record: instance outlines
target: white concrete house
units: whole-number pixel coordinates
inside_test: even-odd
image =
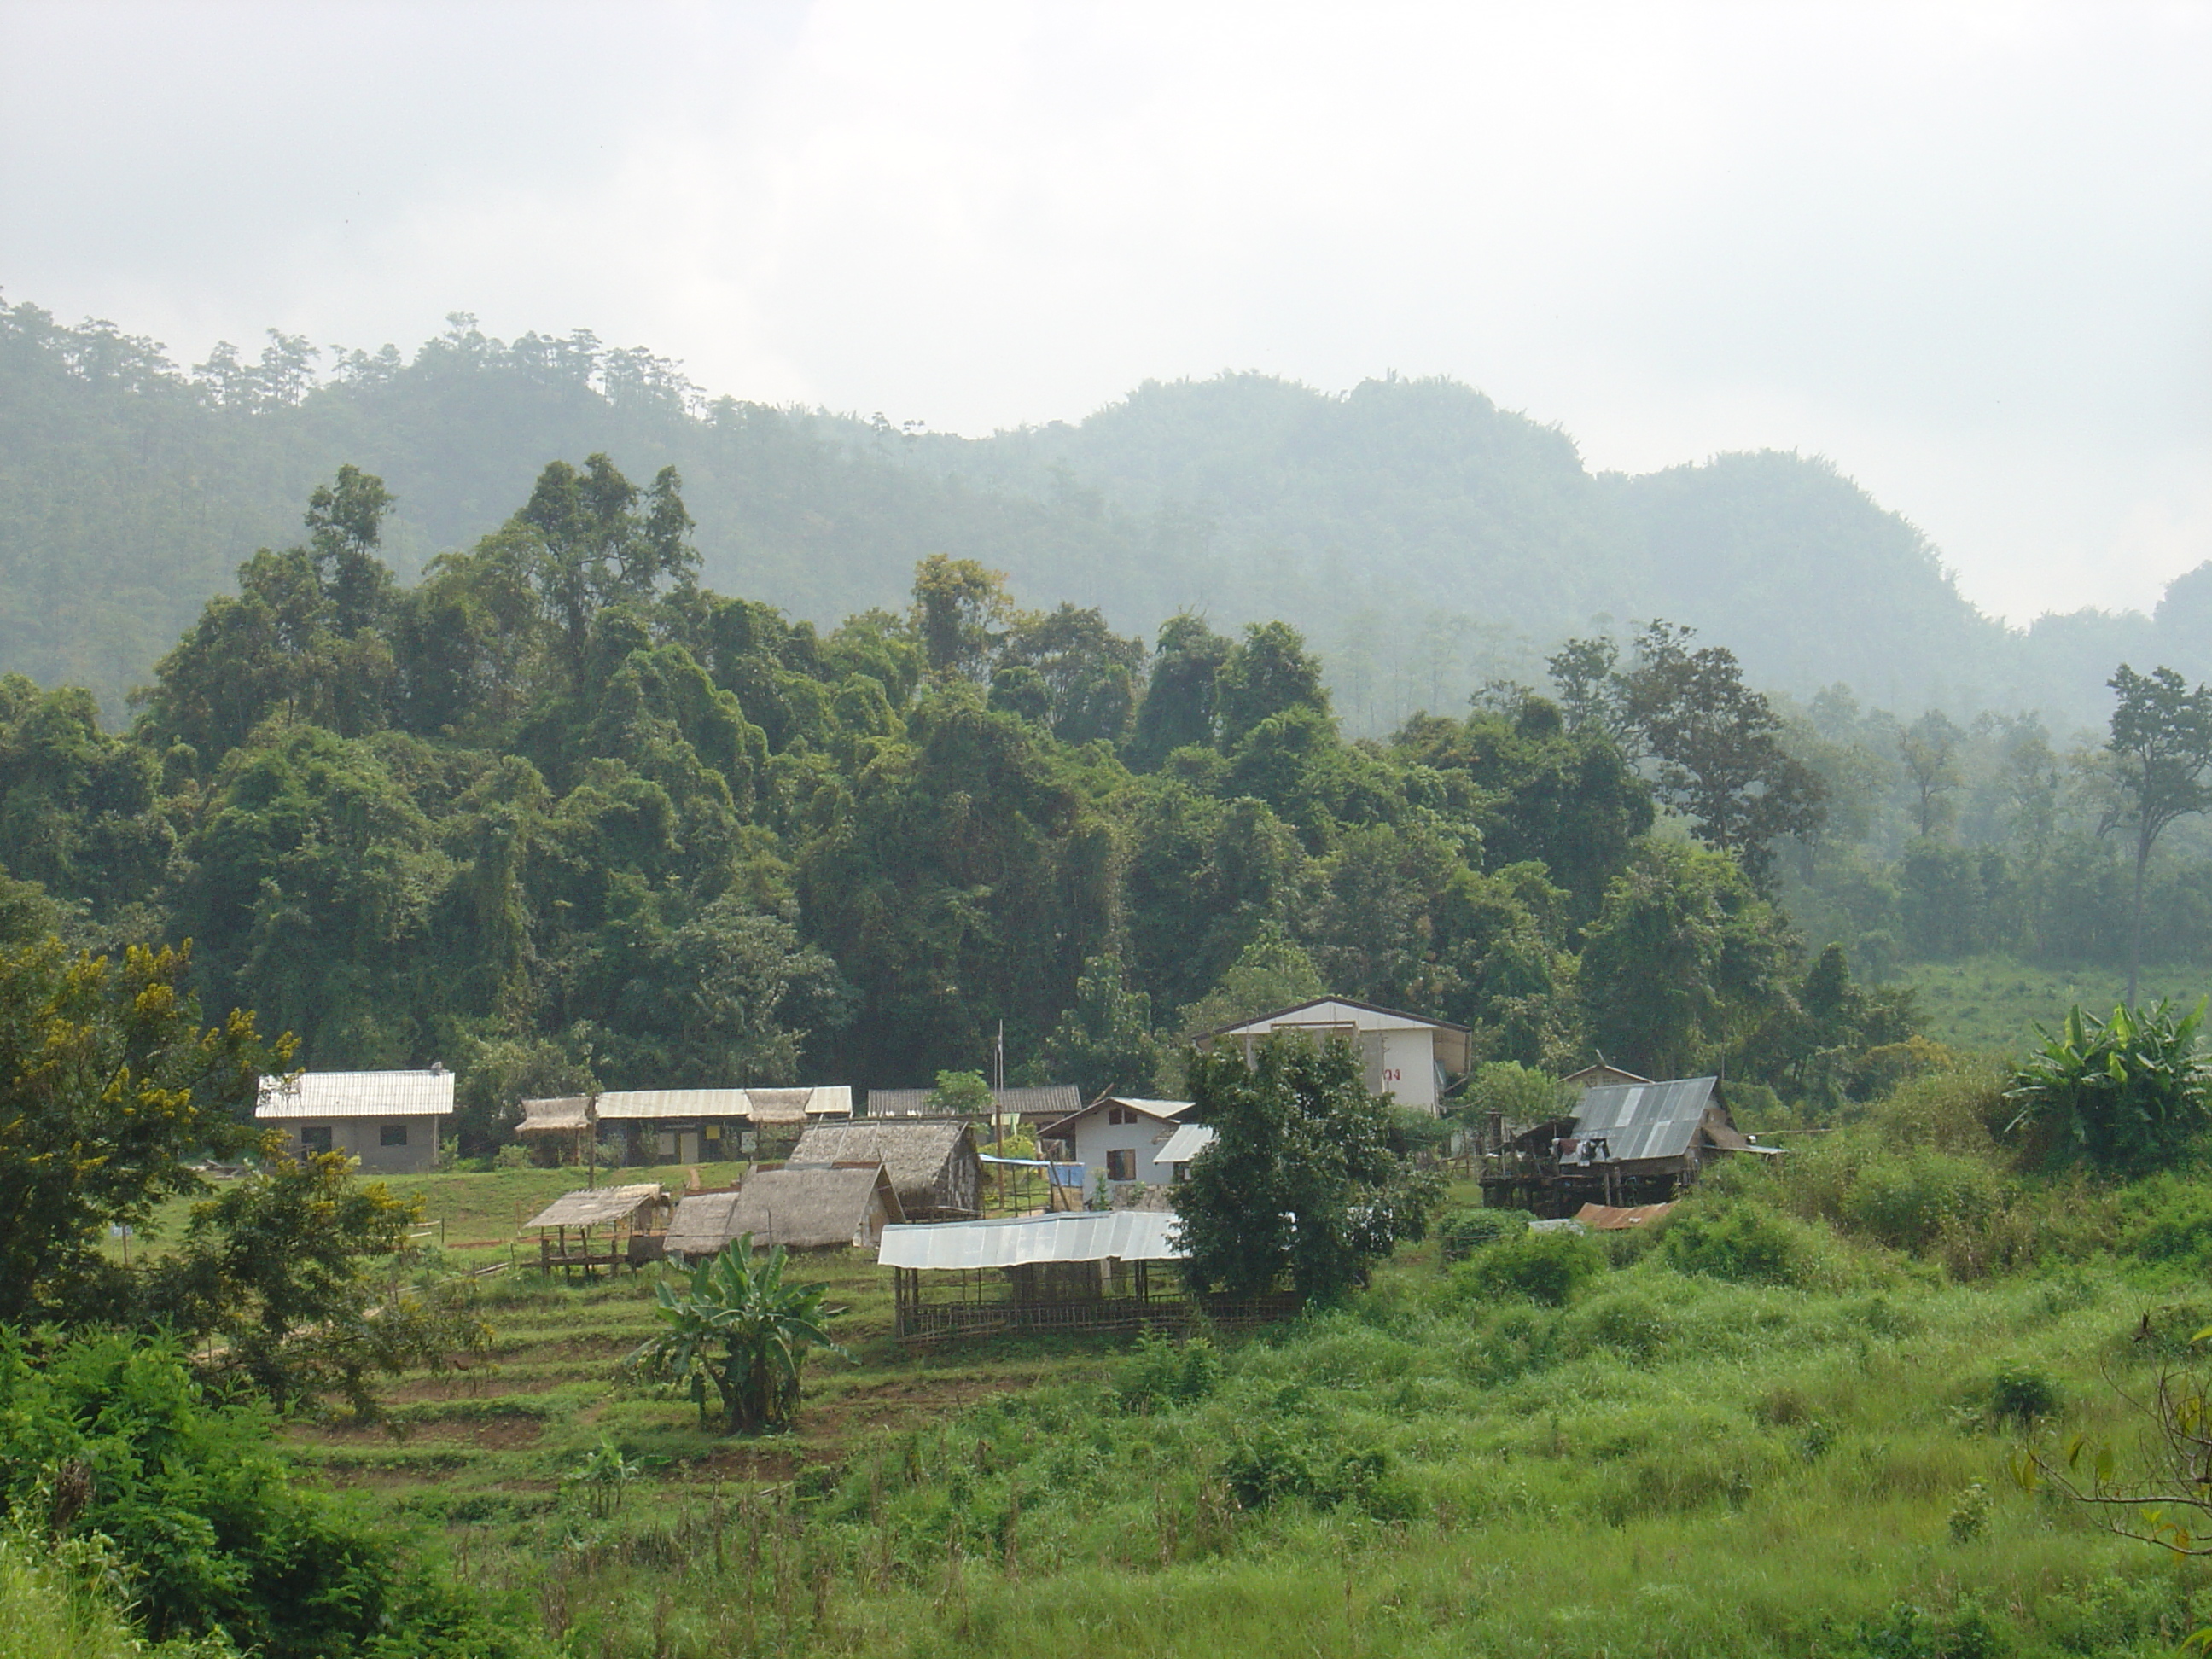
[[[1340,1036],[1350,1042],[1362,1057],[1366,1088],[1409,1107],[1436,1114],[1448,1078],[1465,1073],[1470,1067],[1471,1032],[1468,1027],[1342,998],[1327,996],[1199,1035],[1195,1046],[1209,1053],[1218,1043],[1236,1046],[1251,1064],[1260,1045],[1279,1035],[1300,1034],[1322,1042]]]
[[[1176,1129],[1178,1118],[1190,1109],[1191,1103],[1130,1097],[1108,1097],[1041,1130],[1040,1141],[1057,1141],[1069,1147],[1072,1161],[1085,1165],[1085,1182],[1094,1182],[1102,1174],[1110,1187],[1123,1187],[1133,1182],[1165,1185],[1174,1178],[1171,1166],[1161,1160],[1160,1154]]]
[[[404,1173],[435,1170],[445,1121],[453,1112],[455,1077],[435,1064],[428,1070],[363,1072],[308,1072],[289,1077],[263,1077],[255,1119],[282,1129],[295,1158],[333,1151],[350,1154],[368,1171]]]

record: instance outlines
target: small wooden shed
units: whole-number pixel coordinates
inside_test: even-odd
[[[868,1120],[845,1122],[810,1124],[787,1161],[787,1169],[846,1164],[881,1164],[886,1170],[908,1222],[970,1218],[981,1212],[981,1166],[974,1133],[966,1121],[956,1119]]]
[[[657,1182],[574,1191],[562,1195],[524,1224],[539,1233],[541,1270],[560,1269],[566,1275],[581,1270],[589,1278],[600,1267],[635,1267],[660,1256],[661,1234],[671,1204],[665,1190]]]

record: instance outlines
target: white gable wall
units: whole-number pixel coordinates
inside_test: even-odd
[[[1124,1151],[1132,1154],[1133,1180],[1150,1184],[1166,1184],[1173,1179],[1172,1168],[1158,1161],[1157,1154],[1177,1127],[1171,1121],[1155,1119],[1130,1109],[1122,1109],[1134,1121],[1118,1125],[1109,1122],[1110,1105],[1101,1105],[1086,1113],[1074,1124],[1069,1135],[1074,1160],[1086,1166],[1085,1181],[1091,1184],[1107,1171],[1109,1152]],[[1109,1178],[1111,1185],[1126,1184]]]

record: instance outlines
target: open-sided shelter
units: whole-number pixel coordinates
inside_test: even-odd
[[[635,1267],[659,1257],[670,1206],[666,1191],[656,1182],[577,1190],[562,1195],[523,1224],[539,1234],[541,1271],[561,1269],[565,1275],[580,1270],[589,1277],[602,1267]]]
[[[965,1121],[955,1119],[870,1120],[810,1124],[787,1161],[787,1167],[863,1163],[881,1164],[887,1170],[907,1221],[967,1218],[981,1213],[981,1168],[974,1133]]]
[[[1361,1057],[1365,1086],[1370,1092],[1386,1095],[1401,1104],[1437,1113],[1449,1079],[1469,1071],[1472,1032],[1468,1027],[1340,997],[1325,996],[1198,1035],[1194,1045],[1206,1053],[1222,1044],[1237,1048],[1250,1064],[1261,1043],[1279,1036],[1302,1035],[1322,1042],[1339,1036],[1350,1042]]]
[[[1102,1330],[1183,1327],[1200,1316],[1226,1326],[1285,1316],[1297,1310],[1297,1297],[1282,1294],[1234,1301],[1209,1297],[1201,1307],[1187,1295],[1174,1263],[1182,1259],[1178,1216],[1158,1210],[1116,1210],[886,1228],[878,1260],[894,1273],[896,1334],[902,1340],[921,1340],[1010,1330]]]
[[[335,1152],[351,1154],[365,1170],[392,1174],[434,1171],[444,1121],[454,1109],[454,1077],[440,1065],[426,1069],[363,1072],[312,1072],[262,1079],[255,1120],[281,1128],[295,1157]]]

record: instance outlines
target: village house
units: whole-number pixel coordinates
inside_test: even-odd
[[[1080,1109],[1083,1103],[1079,1091],[1072,1083],[994,1089],[992,1113],[981,1120],[987,1124],[994,1119],[1010,1130],[1018,1127],[1035,1132]],[[866,1114],[869,1120],[940,1117],[942,1110],[930,1104],[931,1089],[870,1089],[866,1098]]]
[[[751,1155],[762,1128],[797,1129],[816,1120],[850,1118],[853,1091],[844,1085],[799,1088],[682,1089],[606,1091],[596,1095],[524,1100],[517,1136],[585,1139],[611,1127],[624,1136],[629,1161],[686,1164],[737,1159]]]
[[[1109,1096],[1046,1127],[1040,1133],[1041,1142],[1062,1147],[1067,1160],[1085,1167],[1086,1182],[1103,1176],[1111,1189],[1136,1183],[1166,1184],[1173,1179],[1173,1170],[1159,1156],[1177,1127],[1177,1120],[1190,1109],[1191,1103]]]
[[[980,1213],[982,1171],[975,1133],[964,1121],[955,1119],[876,1120],[872,1117],[860,1121],[810,1124],[787,1162],[787,1168],[878,1163],[886,1169],[907,1221],[970,1218]]]
[[[445,1121],[454,1110],[454,1077],[440,1065],[428,1069],[364,1072],[313,1072],[262,1079],[255,1120],[281,1128],[294,1158],[334,1152],[355,1157],[364,1170],[382,1173],[413,1173],[435,1170]]]
[[[1212,1127],[1201,1124],[1184,1123],[1179,1125],[1155,1156],[1156,1163],[1168,1170],[1170,1183],[1179,1184],[1188,1178],[1191,1163],[1215,1140],[1216,1132]]]
[[[1405,1106],[1437,1114],[1449,1078],[1467,1073],[1472,1062],[1470,1028],[1340,997],[1326,996],[1198,1035],[1194,1043],[1204,1053],[1223,1045],[1237,1048],[1251,1064],[1260,1046],[1274,1036],[1296,1034],[1322,1042],[1339,1036],[1350,1042],[1361,1057],[1365,1088]]]
[[[1510,1140],[1482,1182],[1486,1205],[1526,1209],[1543,1217],[1571,1217],[1585,1204],[1628,1209],[1668,1203],[1692,1182],[1711,1161],[1722,1156],[1780,1157],[1780,1152],[1736,1129],[1717,1077],[1607,1085],[1585,1089],[1573,1114],[1534,1127]]]

